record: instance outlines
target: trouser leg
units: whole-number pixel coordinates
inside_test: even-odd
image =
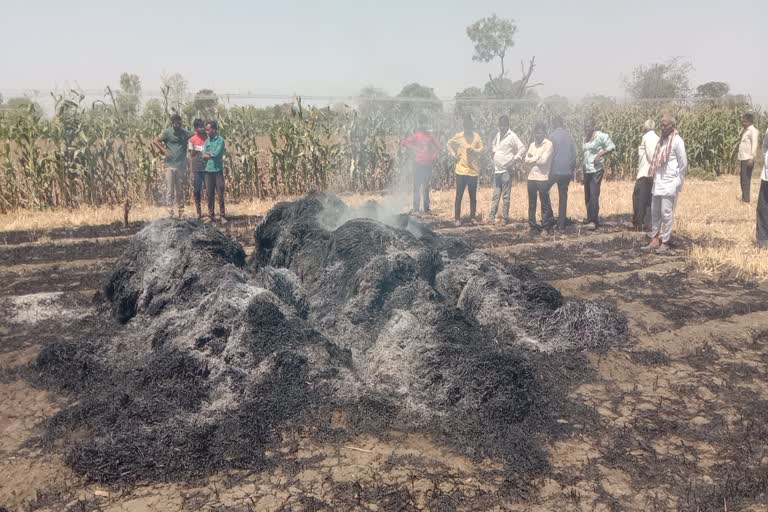
[[[210,172],[205,172],[205,183],[207,198],[208,213],[212,220],[215,213],[215,204],[216,182],[216,173]]]
[[[220,217],[225,217],[225,184],[223,172],[217,172],[215,177],[216,181],[216,192],[218,196],[219,202]]]
[[[166,200],[166,206],[172,210],[174,203],[176,187],[176,169],[170,166],[166,166],[165,169]]]
[[[585,204],[587,215],[587,222],[591,222],[591,214],[590,210],[591,200],[591,185],[593,174],[586,174],[585,172],[583,181],[584,187],[584,196]]]
[[[754,165],[749,165],[747,161],[741,161],[740,164],[741,168],[740,171],[740,177],[742,196],[742,201],[748,203],[751,199],[751,181],[753,169]]]
[[[553,212],[549,193],[551,185],[548,181],[540,181],[537,185],[539,196],[541,203],[541,210],[542,226],[549,229],[554,223]]]
[[[567,214],[568,191],[571,178],[568,176],[556,177],[556,182],[558,189],[558,227],[562,230],[566,228]]]
[[[175,173],[175,197],[180,215],[184,210],[186,202],[186,195],[188,192],[188,186],[187,173],[185,168],[178,168]]]
[[[655,238],[660,236],[661,225],[662,221],[662,196],[655,196],[655,194],[652,198],[651,211],[651,222],[652,220],[651,236]]]
[[[507,221],[509,217],[511,195],[512,181],[511,176],[509,172],[505,172],[502,176],[501,180],[502,182],[501,190],[502,204],[502,220]]]
[[[528,220],[530,228],[537,228],[536,219],[537,195],[538,190],[537,189],[536,182],[532,180],[527,180],[528,204]]]
[[[456,185],[455,208],[455,220],[460,220],[461,216],[461,211],[462,201],[465,189],[467,185],[466,179],[465,181],[466,176],[460,175],[456,175]]]
[[[432,165],[425,165],[423,171],[422,182],[421,182],[423,198],[423,207],[425,212],[430,212],[430,192],[432,169]]]
[[[648,177],[641,180],[643,180],[640,197],[641,214],[639,226],[645,229],[650,223],[650,209],[652,197],[653,184],[654,178]]]
[[[193,192],[196,212],[198,217],[202,216],[201,215],[201,199],[205,176],[205,172],[194,172]]]
[[[493,181],[493,192],[491,205],[488,216],[488,220],[492,222],[494,221],[498,210],[499,202],[501,198],[502,193],[502,189],[501,174],[494,174]]]
[[[477,196],[478,176],[470,176],[468,180],[468,187],[470,202],[470,219],[474,220],[476,216]]]
[[[674,214],[677,196],[665,196],[661,197],[661,214],[662,218],[661,237],[663,243],[668,243],[671,236],[674,219]]]
[[[643,183],[642,185],[642,178],[635,180],[632,198],[633,200],[633,211],[632,222],[633,226],[637,227],[642,225],[642,218],[644,214],[644,206],[641,199]]]
[[[598,172],[591,174],[589,184],[589,199],[587,208],[588,210],[588,220],[596,225],[599,225],[599,201],[603,175],[603,171],[598,171]]]
[[[760,180],[760,187],[758,195],[757,212],[756,216],[757,218],[756,232],[758,245],[762,247],[768,246],[768,181]]]

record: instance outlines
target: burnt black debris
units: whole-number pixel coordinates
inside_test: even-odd
[[[527,267],[507,264],[456,239],[445,237],[374,202],[353,210],[333,195],[316,194],[274,206],[255,230],[256,251],[247,264],[242,247],[211,226],[188,220],[165,220],[152,223],[138,233],[109,276],[103,295],[107,305],[100,320],[113,326],[97,338],[47,346],[29,370],[35,384],[69,394],[74,400],[48,422],[40,441],[50,446],[64,446],[66,461],[80,473],[101,482],[129,482],[202,477],[224,469],[263,469],[279,461],[279,448],[294,432],[324,441],[388,429],[423,432],[470,457],[502,461],[509,481],[525,482],[549,469],[541,440],[561,428],[555,420],[558,408],[566,408],[568,379],[552,369],[575,365],[581,351],[606,349],[627,342],[627,321],[612,306],[566,299]]]
[[[155,222],[153,229],[142,229],[120,258],[108,277],[104,292],[111,305],[114,318],[123,324],[141,311],[156,316],[170,303],[187,300],[204,293],[216,284],[205,280],[216,274],[205,270],[230,265],[242,268],[245,262],[245,255],[241,246],[214,228],[189,220],[176,220],[166,219]]]

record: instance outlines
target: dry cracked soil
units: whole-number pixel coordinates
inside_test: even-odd
[[[61,400],[30,385],[19,372],[49,340],[75,339],[87,331],[96,293],[113,262],[142,224],[93,226],[35,232],[0,232],[0,511],[63,510],[79,511],[252,510],[748,510],[768,510],[768,379],[768,287],[761,284],[700,275],[688,269],[684,253],[695,240],[681,239],[672,255],[658,256],[642,253],[643,235],[620,230],[615,223],[597,233],[584,233],[575,228],[560,237],[532,236],[521,226],[454,228],[436,224],[437,232],[457,237],[514,262],[525,263],[569,297],[604,300],[616,304],[629,320],[632,342],[628,347],[589,357],[590,378],[571,391],[571,399],[584,406],[559,420],[572,425],[571,434],[548,445],[551,472],[529,485],[532,491],[519,496],[505,492],[505,482],[486,478],[495,461],[473,461],[434,444],[428,437],[388,431],[340,445],[317,446],[303,439],[286,439],[286,464],[266,473],[231,472],[195,482],[107,487],[96,485],[71,472],[56,452],[45,452],[27,443],[39,424],[62,407]],[[241,217],[225,227],[251,253],[256,217]]]

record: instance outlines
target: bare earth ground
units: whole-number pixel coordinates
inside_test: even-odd
[[[125,226],[100,223],[56,229],[28,222],[23,230],[0,232],[0,427],[0,510],[102,510],[106,511],[185,510],[764,510],[768,507],[768,380],[768,286],[762,284],[764,263],[749,260],[761,256],[747,244],[754,210],[736,203],[735,181],[689,184],[680,213],[680,237],[674,254],[662,257],[641,253],[645,235],[622,229],[630,184],[609,184],[604,195],[605,228],[592,234],[574,227],[560,237],[532,237],[522,223],[522,186],[515,190],[513,216],[519,222],[508,227],[450,227],[451,193],[436,193],[433,222],[442,233],[468,238],[475,245],[530,266],[569,296],[612,301],[629,317],[632,345],[603,355],[589,355],[590,377],[571,392],[573,399],[587,407],[560,419],[572,427],[572,435],[549,444],[552,471],[531,485],[531,492],[516,496],[505,492],[503,482],[486,478],[483,470],[495,467],[493,461],[473,461],[437,446],[425,437],[388,432],[377,438],[360,438],[343,446],[313,446],[303,439],[285,439],[292,462],[267,474],[227,473],[200,482],[158,484],[127,488],[98,486],[72,473],[57,454],[41,452],[27,444],[37,424],[61,407],[54,397],[29,385],[18,373],[48,340],[87,335],[93,296],[112,263],[143,222]],[[266,205],[241,206],[226,230],[251,250],[253,229]],[[572,187],[575,218],[582,211],[580,190]],[[481,191],[481,212],[486,210],[489,191]],[[5,218],[0,226],[15,228]]]

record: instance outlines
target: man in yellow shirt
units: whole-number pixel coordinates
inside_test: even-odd
[[[473,120],[468,115],[463,122],[463,131],[456,134],[447,144],[448,153],[457,160],[455,168],[456,182],[455,215],[455,226],[461,226],[461,207],[465,188],[469,190],[470,204],[470,217],[469,224],[474,226],[474,220],[476,215],[477,191],[479,172],[479,163],[480,155],[485,147],[479,134],[475,132]]]

